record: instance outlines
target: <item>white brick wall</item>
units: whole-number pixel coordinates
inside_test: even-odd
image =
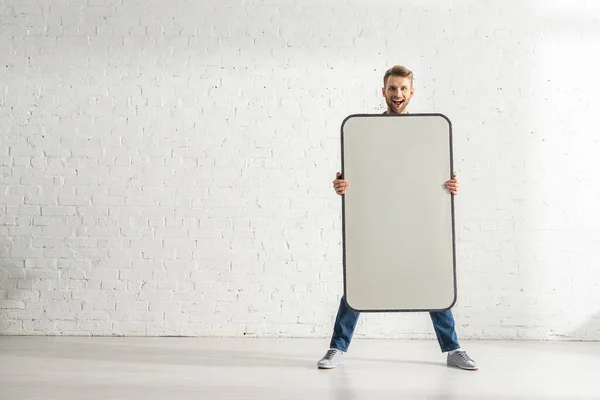
[[[578,0],[512,2],[498,1],[348,1],[287,1],[283,0],[195,1],[48,0],[44,1],[4,1],[0,7],[0,334],[201,335],[329,336],[342,289],[340,200],[329,187],[339,164],[339,126],[347,114],[383,110],[379,90],[384,69],[399,62],[416,72],[416,93],[412,112],[442,112],[452,119],[455,131],[455,158],[463,189],[457,200],[459,300],[455,310],[461,338],[600,339],[600,235],[598,138],[600,18],[599,2]],[[356,336],[413,338],[433,337],[427,314],[364,315]]]

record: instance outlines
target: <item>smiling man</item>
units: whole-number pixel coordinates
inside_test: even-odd
[[[413,80],[413,72],[404,67],[400,66],[395,66],[387,71],[384,77],[384,85],[382,88],[382,94],[386,101],[388,109],[386,113],[391,114],[407,114],[407,108],[411,99],[414,95]]]
[[[478,364],[468,356],[466,352],[460,348],[457,337],[454,318],[451,310],[443,311],[429,312],[435,333],[442,352],[447,354],[447,365],[467,370],[478,370]],[[322,359],[317,364],[320,369],[330,369],[342,364],[354,332],[359,316],[359,312],[354,311],[348,306],[344,297],[341,298],[330,344],[330,348]],[[413,72],[402,66],[394,66],[385,72],[382,93],[387,105],[387,111],[383,114],[407,114],[407,108],[414,94],[413,81]],[[333,183],[334,189],[339,196],[345,194],[351,184],[342,178],[339,171]],[[455,174],[452,180],[445,182],[445,186],[452,195],[457,195],[459,184]]]

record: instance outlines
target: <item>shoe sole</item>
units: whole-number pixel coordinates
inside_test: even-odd
[[[469,368],[461,367],[456,365],[450,364],[446,364],[450,367],[459,369],[469,371],[476,371],[480,368],[478,367]]]
[[[324,366],[318,365],[318,369],[333,369],[337,367],[338,365],[342,365],[340,364],[336,365],[330,366]]]

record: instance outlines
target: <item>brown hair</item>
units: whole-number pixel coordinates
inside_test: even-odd
[[[391,68],[387,70],[385,74],[383,79],[384,87],[386,86],[387,80],[389,76],[397,76],[409,78],[412,86],[413,82],[413,72],[407,68],[403,66],[399,65],[396,65]]]

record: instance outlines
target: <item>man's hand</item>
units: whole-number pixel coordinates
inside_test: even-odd
[[[445,183],[445,187],[449,190],[451,194],[455,195],[458,194],[459,187],[459,183],[456,176],[458,174],[454,173],[453,174],[453,179],[450,180]]]
[[[338,195],[344,195],[350,184],[348,181],[341,179],[341,174],[342,173],[338,172],[336,174],[336,178],[333,182],[333,187]]]

